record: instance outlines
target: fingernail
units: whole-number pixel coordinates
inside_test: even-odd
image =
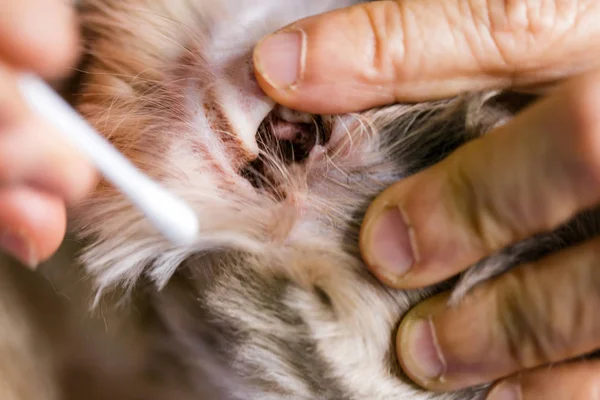
[[[10,255],[14,257],[27,266],[32,269],[36,268],[38,264],[38,259],[29,241],[24,234],[11,231],[5,231],[0,234],[0,248],[2,249]]]
[[[375,261],[375,267],[392,278],[397,278],[403,275],[411,268],[415,261],[415,256],[411,237],[412,233],[410,228],[402,214],[398,208],[394,207],[384,211],[374,223],[371,233],[371,252]]]
[[[517,384],[504,382],[494,388],[489,394],[486,399],[489,400],[521,400],[521,392],[520,388]]]
[[[254,61],[255,67],[259,74],[272,86],[279,89],[291,88],[301,80],[304,70],[306,46],[306,34],[300,30],[291,31],[281,32],[269,36],[264,39],[258,44],[254,54]]]
[[[427,380],[438,379],[442,377],[445,371],[445,362],[438,347],[433,326],[432,321],[428,319],[419,319],[414,322],[407,328],[406,337],[406,343],[402,349],[408,353],[403,355],[410,358],[408,365],[413,365],[419,371],[410,371]]]

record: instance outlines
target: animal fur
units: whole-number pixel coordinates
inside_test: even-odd
[[[409,382],[397,366],[393,336],[400,318],[410,307],[438,291],[454,287],[453,301],[459,301],[474,285],[508,269],[596,233],[596,221],[590,213],[560,231],[531,239],[480,262],[457,280],[421,290],[404,291],[385,288],[368,273],[359,256],[357,246],[359,224],[369,202],[387,186],[438,161],[460,145],[509,120],[530,99],[509,93],[466,94],[453,99],[419,104],[388,106],[353,115],[317,116],[295,113],[275,105],[261,93],[253,77],[250,50],[261,36],[302,17],[351,4],[352,0],[83,0],[80,6],[86,53],[74,86],[73,101],[87,119],[143,170],[195,207],[202,225],[202,234],[192,246],[175,246],[167,242],[119,192],[102,182],[89,200],[72,210],[71,233],[60,252],[36,274],[28,273],[4,257],[0,293],[0,391],[2,399],[178,399],[185,399],[464,400],[479,398],[486,388],[443,394],[428,393]]]

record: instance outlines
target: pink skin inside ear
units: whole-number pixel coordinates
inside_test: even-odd
[[[262,37],[283,27],[299,19],[334,9],[355,4],[358,0],[321,0],[317,1],[295,0],[264,0],[258,1],[236,0],[221,3],[222,12],[235,15],[235,20],[215,17],[210,26],[210,40],[201,48],[203,57],[210,66],[211,81],[209,86],[211,93],[209,101],[219,106],[221,112],[227,120],[232,132],[244,145],[248,153],[257,155],[256,133],[261,123],[276,106],[274,102],[265,95],[256,82],[252,62],[252,48]],[[278,110],[277,115],[284,121],[295,123],[310,121],[310,115],[287,110],[282,113]],[[276,134],[281,140],[294,140],[298,132],[294,124],[281,124]]]

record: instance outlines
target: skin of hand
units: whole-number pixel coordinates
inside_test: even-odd
[[[16,79],[20,72],[34,72],[49,80],[60,80],[66,76],[78,57],[78,29],[74,11],[70,3],[63,0],[0,0],[0,97],[0,249],[20,260],[24,264],[32,268],[52,255],[62,242],[66,228],[66,206],[71,202],[78,201],[89,192],[96,182],[96,175],[92,167],[55,132],[28,109],[17,90]]]
[[[475,262],[519,240],[554,229],[578,213],[600,202],[600,77],[600,1],[400,0],[372,2],[301,20],[263,39],[254,50],[256,76],[265,93],[284,106],[314,113],[352,112],[389,103],[436,99],[475,89],[551,87],[550,93],[511,121],[483,138],[468,143],[441,162],[388,188],[374,201],[366,214],[361,233],[361,250],[367,266],[383,282],[396,288],[415,288],[439,282],[462,271]],[[600,304],[600,240],[595,239],[517,268],[475,289],[462,303],[452,308],[446,306],[447,293],[440,294],[415,307],[404,317],[397,334],[397,352],[404,371],[418,384],[433,391],[447,391],[497,381],[487,399],[533,399],[600,398],[600,362],[566,361],[600,348],[600,320],[596,314]]]

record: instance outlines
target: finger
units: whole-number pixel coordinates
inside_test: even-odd
[[[90,163],[86,160],[55,131],[30,112],[23,103],[15,85],[15,75],[8,69],[0,65],[0,185],[4,186],[19,183],[29,183],[45,190],[55,193],[69,202],[77,201],[87,194],[96,183],[96,174]]]
[[[4,185],[10,185],[26,183],[59,196],[69,203],[78,201],[87,195],[93,188],[96,182],[96,173],[89,163],[76,151],[61,139],[59,135],[33,116],[29,121],[25,121],[6,132],[0,133],[0,182]]]
[[[255,48],[254,59],[258,82],[266,93],[279,103],[291,108],[315,113],[343,113],[401,101],[423,101],[449,96],[462,92],[517,85],[527,85],[560,79],[598,64],[597,52],[600,48],[600,3],[595,1],[539,1],[429,0],[419,1],[398,0],[371,2],[301,20],[266,38]]]
[[[0,0],[0,59],[22,69],[30,69],[46,77],[53,78],[60,78],[67,72],[68,68],[74,64],[78,53],[78,30],[73,7],[69,1],[61,0],[46,0],[42,1],[30,0]]]
[[[573,362],[550,367],[544,367],[506,380],[495,386],[488,395],[487,400],[537,400],[560,399],[583,399],[596,400],[600,398],[600,360]]]
[[[0,249],[6,252],[31,268],[35,268],[39,262],[43,261],[52,255],[58,248],[65,234],[66,226],[66,217],[65,204],[59,197],[23,186],[0,188]]]
[[[447,294],[437,296],[417,306],[406,315],[398,331],[397,348],[401,365],[407,374],[418,383],[431,390],[454,390],[492,381],[525,370],[569,359],[586,354],[600,347],[600,321],[597,317],[597,311],[600,306],[600,238],[549,256],[529,265],[523,265],[477,288],[456,306],[446,307]]]
[[[361,231],[360,246],[365,263],[377,277],[390,286],[408,288],[421,287],[439,282],[454,275],[483,258],[532,235],[553,230],[581,211],[600,201],[600,116],[595,107],[600,100],[600,73],[596,72],[574,80],[565,85],[509,122],[483,137],[466,144],[438,164],[391,186],[375,199],[366,214]]]

